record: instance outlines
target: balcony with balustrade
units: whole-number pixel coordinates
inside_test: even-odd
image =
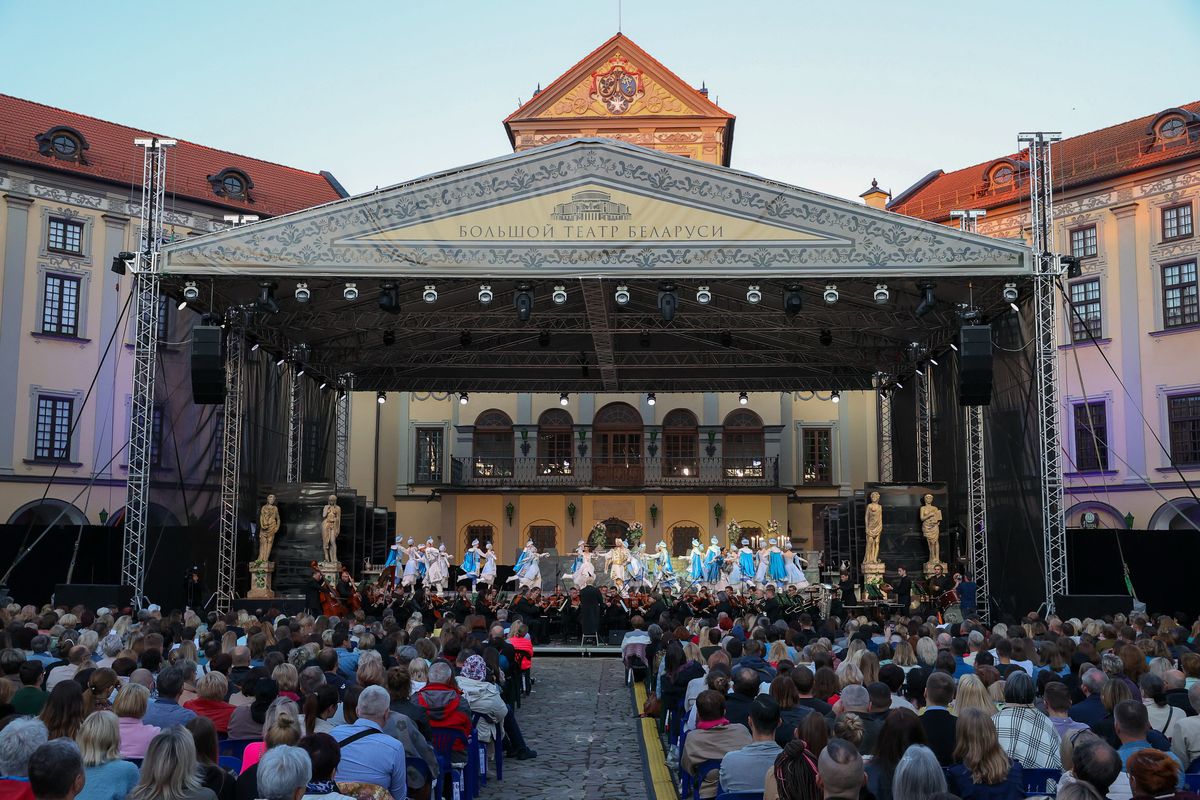
[[[584,457],[552,461],[534,457],[475,457],[454,457],[451,467],[451,484],[460,487],[485,488],[590,488],[651,489],[708,489],[775,488],[779,486],[778,458],[708,458],[674,459],[655,457],[621,460]]]

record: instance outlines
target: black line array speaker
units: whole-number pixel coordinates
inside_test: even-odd
[[[193,401],[197,404],[214,404],[219,405],[224,403],[226,386],[224,360],[222,349],[222,330],[219,326],[199,325],[192,329],[191,374]]]
[[[960,329],[959,352],[959,404],[965,406],[978,406],[989,405],[992,393],[993,363],[992,328],[988,325],[965,325]]]

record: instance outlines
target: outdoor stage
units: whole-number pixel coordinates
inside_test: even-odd
[[[433,175],[304,211],[164,246],[160,261],[162,289],[174,298],[193,285],[191,307],[222,327],[226,390],[220,451],[221,490],[197,497],[197,514],[219,522],[215,558],[219,604],[229,607],[247,550],[234,562],[238,536],[266,486],[302,478],[302,431],[320,431],[339,487],[345,485],[347,391],[532,392],[873,392],[879,401],[881,481],[948,483],[946,518],[971,525],[967,550],[981,589],[1031,609],[1066,586],[1061,522],[1043,542],[1041,434],[1058,430],[1045,402],[1033,402],[1037,364],[1054,355],[1053,328],[1032,324],[1053,313],[1053,282],[1038,273],[1043,263],[1022,243],[967,233],[719,167],[603,139],[576,139]],[[986,350],[994,350],[990,408],[970,415],[959,404],[960,329],[971,322],[990,327]],[[1030,554],[1040,560],[1047,542],[1046,583],[1028,568]],[[155,491],[178,491],[183,475]],[[298,283],[307,289],[306,303],[293,298]],[[581,212],[579,203],[596,198],[597,209]]]

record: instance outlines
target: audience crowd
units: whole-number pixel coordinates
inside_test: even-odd
[[[288,616],[274,612],[198,616],[192,612],[130,611],[21,607],[0,608],[0,800],[256,800],[341,800],[345,798],[420,800],[449,794],[450,785],[437,787],[440,756],[458,769],[468,765],[468,753],[461,740],[436,746],[438,731],[457,732],[484,745],[486,758],[534,759],[518,724],[518,707],[532,686],[528,671],[534,650],[524,623],[478,617],[397,620],[389,610],[382,619]]]
[[[679,767],[685,786],[698,784],[700,797],[713,798],[720,792],[762,792],[767,800],[815,800],[822,798],[893,800],[1009,800],[1057,791],[1066,800],[1190,797],[1186,775],[1200,771],[1200,621],[1190,625],[1183,613],[1152,618],[1138,614],[1085,620],[1030,616],[1018,622],[988,626],[974,618],[952,625],[918,617],[879,621],[830,619],[817,628],[806,614],[790,620],[722,613],[710,619],[679,619],[667,611],[652,625],[637,617],[625,643],[626,661],[661,703],[669,765]]]

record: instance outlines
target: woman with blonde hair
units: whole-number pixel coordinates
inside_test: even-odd
[[[224,674],[214,671],[204,675],[197,683],[197,698],[184,704],[184,707],[203,717],[210,718],[219,734],[227,734],[231,716],[236,707],[224,701],[229,687],[228,682]]]
[[[117,716],[112,711],[96,711],[85,719],[75,737],[80,750],[85,770],[85,788],[77,797],[81,800],[123,800],[139,781],[139,771],[136,765],[123,759],[120,752],[120,730]]]
[[[424,688],[428,682],[428,662],[419,656],[411,660],[408,665],[408,669],[411,687],[411,693],[414,694]]]
[[[221,652],[231,654],[237,646],[238,634],[234,631],[230,630],[225,632],[221,639]]]
[[[869,651],[865,651],[860,655],[858,666],[862,676],[864,686],[874,683],[879,681],[879,674],[880,662],[877,656]]]
[[[249,767],[257,763],[264,751],[280,744],[295,745],[302,735],[299,709],[296,703],[284,697],[278,697],[267,710],[263,726],[263,741],[251,743],[245,747],[242,758],[242,774]]]
[[[837,718],[833,730],[834,736],[846,740],[857,748],[861,746],[865,733],[864,722],[857,713],[846,713]]]
[[[920,666],[931,668],[935,665],[938,650],[936,644],[933,639],[927,636],[923,636],[918,641],[915,648],[915,652]]]
[[[788,660],[787,646],[783,640],[776,640],[769,648],[766,660],[773,669],[777,669],[780,661]]]
[[[853,684],[863,685],[863,675],[860,669],[855,664],[848,660],[844,660],[837,668],[836,673],[838,678],[839,690]]]
[[[956,726],[956,742],[953,756],[955,764],[948,769],[949,791],[966,800],[1021,800],[1024,796],[1023,774],[1021,766],[1007,755],[1001,746],[996,728],[989,714],[976,708],[969,708],[959,714]]]
[[[362,652],[356,672],[356,681],[357,685],[364,688],[372,685],[385,686],[386,676],[381,655],[376,651],[371,650]]]
[[[299,699],[298,689],[299,685],[299,673],[294,665],[286,662],[274,668],[270,676],[278,685],[279,696],[298,703]]]
[[[917,659],[912,646],[906,641],[900,641],[894,646],[892,657],[892,663],[902,668],[906,674],[917,666]]]
[[[148,708],[151,693],[143,686],[132,682],[124,685],[119,692],[113,706],[113,711],[118,717],[120,740],[120,753],[123,758],[144,758],[151,741],[161,732],[158,727],[144,724],[142,720]]]
[[[991,718],[997,711],[997,707],[988,690],[978,676],[972,674],[968,674],[959,679],[954,707],[955,714],[961,715],[967,708],[975,708],[985,713]]]
[[[144,760],[140,780],[128,796],[129,800],[216,800],[216,795],[209,789],[202,787],[199,775],[195,746],[192,734],[184,726],[174,726],[160,733],[151,741]]]
[[[1006,681],[1002,679],[991,683],[988,687],[988,693],[994,703],[998,708],[1004,704],[1004,690]]]

